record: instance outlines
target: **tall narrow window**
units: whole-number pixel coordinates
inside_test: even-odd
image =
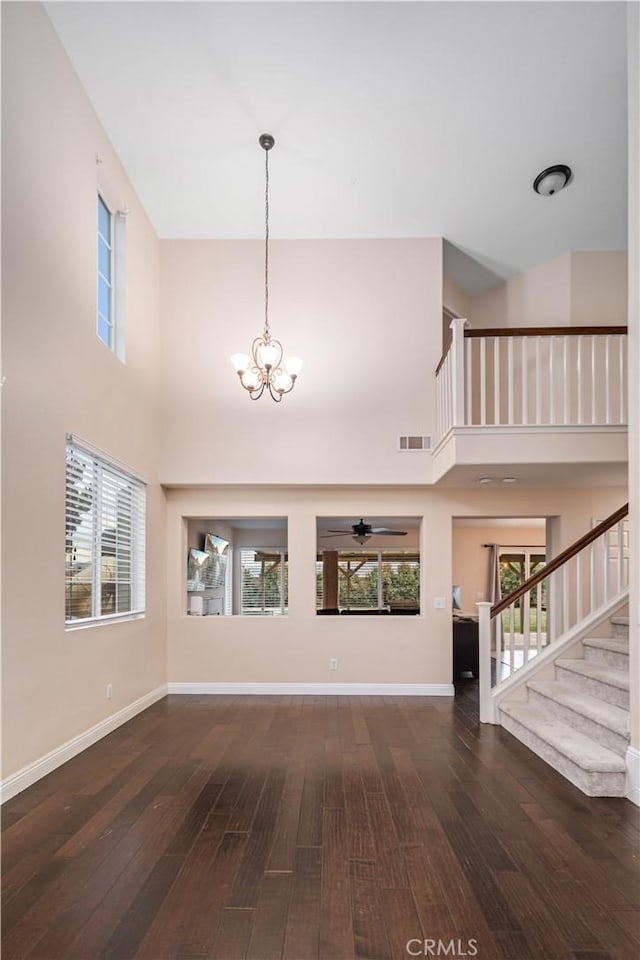
[[[111,350],[115,350],[114,260],[114,238],[113,215],[102,197],[99,193],[97,199],[97,335]]]
[[[145,610],[145,542],[146,486],[141,480],[74,441],[69,441],[66,450],[65,583],[65,618],[68,626],[111,619],[124,619],[142,615]]]

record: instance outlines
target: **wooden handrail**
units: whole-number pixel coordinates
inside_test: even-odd
[[[555,326],[553,327],[531,327],[487,328],[481,329],[465,328],[463,332],[465,338],[479,338],[537,336],[598,335],[626,335],[628,331],[627,326]]]
[[[509,607],[535,586],[551,574],[605,532],[628,515],[628,502],[604,520],[547,563],[544,568],[532,576],[506,597],[492,606],[490,613],[492,619]]]

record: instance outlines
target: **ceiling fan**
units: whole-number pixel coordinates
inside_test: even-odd
[[[407,530],[401,530],[382,527],[374,527],[370,524],[364,522],[363,518],[360,518],[359,522],[352,524],[350,529],[336,530],[328,530],[326,534],[321,535],[322,538],[351,535],[356,542],[363,544],[372,536],[403,536],[407,534]]]

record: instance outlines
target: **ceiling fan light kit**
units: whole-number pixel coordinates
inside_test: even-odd
[[[296,356],[283,359],[283,348],[281,342],[271,336],[268,316],[269,294],[268,282],[269,256],[269,153],[275,143],[275,138],[270,134],[261,134],[258,142],[265,152],[265,232],[264,285],[264,328],[262,334],[253,341],[250,355],[243,353],[232,354],[231,360],[242,387],[249,393],[250,399],[258,400],[266,390],[275,402],[281,402],[283,396],[292,391],[302,366],[302,360]]]
[[[544,169],[535,179],[533,183],[533,188],[535,192],[542,196],[553,196],[569,184],[572,179],[572,172],[570,167],[564,164],[556,164]]]

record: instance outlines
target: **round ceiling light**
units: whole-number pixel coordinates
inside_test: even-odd
[[[562,164],[556,164],[545,169],[536,177],[533,183],[533,187],[534,191],[542,196],[552,196],[568,185],[572,178],[572,172],[569,166]]]

